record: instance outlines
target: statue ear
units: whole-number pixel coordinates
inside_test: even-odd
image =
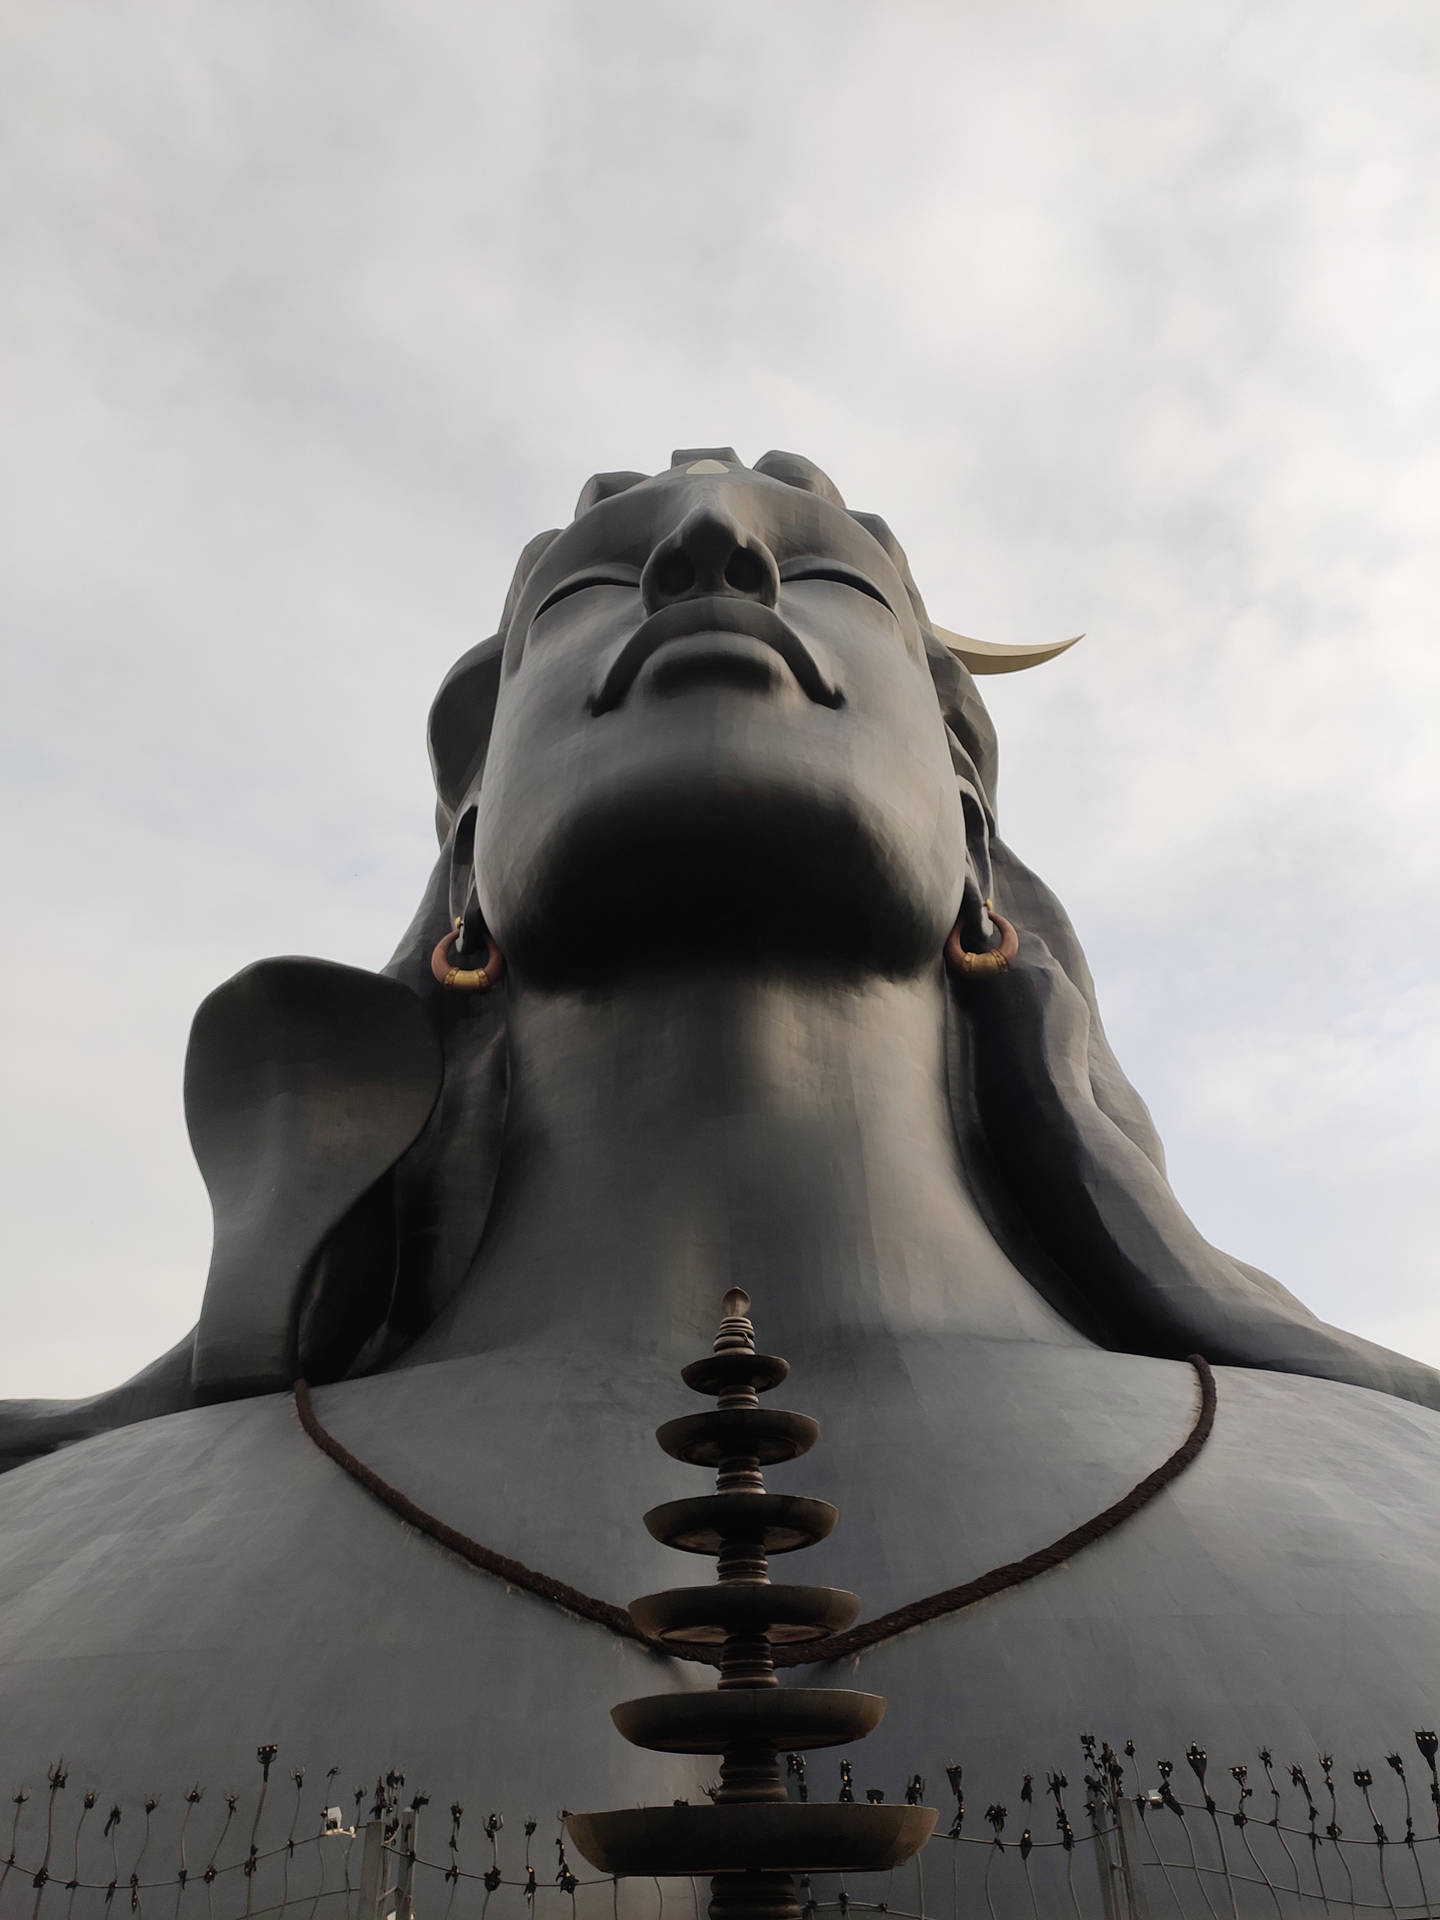
[[[458,818],[451,838],[448,901],[450,925],[455,926],[477,910],[474,854],[478,807],[472,802]],[[473,930],[466,926],[462,932],[461,947],[470,947]]]
[[[193,1376],[196,1398],[207,1401],[287,1389],[299,1370],[299,1321],[312,1262],[333,1231],[394,1165],[425,1126],[444,1077],[442,1050],[423,1004],[410,989],[380,975],[316,959],[285,958],[262,961],[244,970],[204,1000],[194,1019],[185,1069],[185,1105],[192,1146],[211,1199],[215,1223],[212,1256],[195,1342]]]
[[[982,944],[989,944],[990,928],[983,916],[983,905],[989,901],[994,887],[991,848],[991,818],[980,788],[975,768],[953,730],[947,727],[947,734],[965,826],[965,862],[964,895],[961,912],[962,922],[967,936],[982,936]]]

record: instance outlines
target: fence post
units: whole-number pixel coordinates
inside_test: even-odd
[[[414,1871],[414,1860],[418,1831],[418,1810],[412,1806],[402,1810],[394,1844],[395,1867],[393,1887],[395,1893],[394,1920],[413,1920],[413,1906],[412,1895]],[[381,1920],[388,1920],[388,1916],[381,1916]]]
[[[1119,1878],[1117,1890],[1121,1895],[1129,1920],[1149,1920],[1148,1903],[1140,1871],[1138,1840],[1134,1808],[1128,1796],[1118,1791],[1113,1797],[1119,1860],[1118,1866]]]
[[[1091,1838],[1104,1920],[1128,1920],[1117,1886],[1118,1870],[1116,1861],[1112,1852],[1111,1837],[1092,1810],[1091,1817]]]
[[[386,1851],[384,1839],[385,1811],[377,1808],[365,1827],[360,1877],[359,1904],[359,1920],[384,1920],[381,1905],[386,1890]]]
[[[1119,1790],[1107,1789],[1097,1803],[1092,1802],[1092,1838],[1104,1920],[1149,1920],[1148,1903],[1139,1872],[1139,1854],[1133,1809],[1127,1797]],[[1107,1816],[1111,1824],[1107,1827],[1102,1823]]]

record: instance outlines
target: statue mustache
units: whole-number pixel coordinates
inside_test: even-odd
[[[706,595],[668,604],[646,618],[620,648],[588,702],[590,712],[598,716],[620,705],[644,664],[656,651],[670,641],[706,632],[734,633],[757,639],[773,649],[789,668],[805,695],[817,704],[833,709],[843,705],[844,694],[825,674],[798,634],[774,609],[754,601],[723,595]]]

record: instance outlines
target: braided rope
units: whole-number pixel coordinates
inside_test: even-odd
[[[1198,1380],[1200,1403],[1192,1427],[1182,1444],[1161,1464],[1114,1503],[1040,1550],[888,1613],[841,1634],[773,1649],[776,1666],[811,1665],[850,1657],[936,1619],[952,1614],[1050,1571],[1139,1512],[1193,1463],[1211,1434],[1217,1407],[1214,1374],[1205,1358],[1193,1354],[1188,1358]],[[662,1654],[714,1666],[721,1662],[718,1649],[657,1642],[638,1632],[626,1611],[480,1543],[424,1510],[361,1461],[327,1430],[316,1415],[307,1383],[302,1378],[294,1383],[294,1401],[301,1426],[314,1443],[375,1499],[469,1565],[546,1600],[561,1609]]]
[[[1049,1545],[1017,1561],[998,1566],[969,1581],[904,1606],[846,1632],[806,1646],[776,1648],[775,1656],[777,1666],[841,1659],[1023,1583],[1060,1565],[1080,1550],[1098,1540],[1140,1511],[1195,1460],[1213,1429],[1217,1393],[1213,1373],[1204,1357],[1193,1355],[1188,1358],[1197,1376],[1201,1400],[1192,1428],[1184,1441],[1166,1460],[1117,1501]]]
[[[571,1613],[645,1645],[653,1644],[638,1632],[625,1611],[481,1544],[424,1510],[361,1461],[323,1426],[314,1410],[308,1385],[302,1378],[294,1383],[294,1401],[301,1425],[316,1445],[366,1490],[401,1519],[477,1569],[500,1578],[509,1585],[534,1594]]]

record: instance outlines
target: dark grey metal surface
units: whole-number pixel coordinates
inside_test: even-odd
[[[373,1468],[462,1531],[615,1602],[674,1583],[677,1559],[633,1526],[636,1511],[690,1490],[649,1439],[727,1284],[748,1286],[826,1428],[805,1492],[837,1497],[847,1524],[805,1567],[884,1611],[1043,1545],[1107,1504],[1170,1453],[1192,1417],[1191,1349],[1220,1362],[1216,1433],[1196,1467],[1130,1524],[1051,1576],[866,1655],[852,1682],[891,1700],[863,1767],[890,1782],[974,1739],[1021,1768],[1091,1723],[1117,1737],[1360,1741],[1440,1714],[1439,1382],[1431,1370],[1321,1325],[1277,1285],[1205,1244],[1173,1199],[1146,1112],[1105,1046],[1083,957],[1058,902],[994,837],[994,739],[970,677],[929,634],[901,552],[882,522],[844,512],[825,478],[789,456],[743,470],[720,448],[651,479],[610,475],[571,527],[526,549],[501,628],[450,676],[431,725],[443,852],[387,981],[304,962],[266,1045],[211,1079],[196,1134],[223,1206],[206,1335],[99,1402],[0,1415],[0,1457],[55,1452],[0,1478],[0,1749],[10,1758],[90,1751],[174,1785],[267,1737],[322,1764],[391,1741],[464,1791],[516,1806],[537,1793],[595,1806],[696,1791],[692,1765],[626,1749],[593,1703],[704,1681],[463,1569],[375,1506],[302,1436],[285,1396],[262,1392],[309,1348],[319,1374],[360,1373],[316,1392],[325,1423]],[[487,927],[508,955],[503,987],[485,997],[444,996],[428,978],[429,949],[458,915],[471,950]],[[957,911],[970,949],[985,947],[990,896],[1021,933],[1010,974],[957,990],[939,958]]]
[[[657,1659],[462,1566],[372,1502],[301,1434],[288,1398],[278,1396],[188,1412],[93,1440],[0,1478],[0,1645],[6,1762],[39,1769],[60,1750],[169,1791],[226,1774],[260,1738],[312,1768],[389,1750],[474,1804],[607,1806],[696,1795],[703,1767],[629,1749],[608,1724],[608,1705],[631,1694],[708,1684],[708,1670]],[[1440,1421],[1404,1402],[1328,1383],[1222,1368],[1216,1433],[1196,1466],[1133,1521],[1051,1576],[871,1652],[833,1680],[887,1696],[888,1718],[857,1753],[861,1781],[895,1792],[909,1771],[980,1753],[1001,1780],[1067,1751],[1085,1727],[1163,1754],[1201,1727],[1215,1751],[1372,1754],[1377,1740],[1439,1719]],[[1189,1368],[1087,1349],[912,1334],[785,1341],[825,1431],[805,1483],[844,1502],[845,1528],[806,1556],[806,1573],[863,1589],[867,1617],[1029,1551],[1128,1486],[1183,1435],[1193,1410]],[[689,1474],[653,1447],[653,1415],[675,1393],[670,1368],[544,1335],[481,1355],[317,1390],[326,1424],[381,1472],[458,1527],[615,1602],[683,1579],[686,1562],[634,1526],[636,1508],[677,1492]]]

